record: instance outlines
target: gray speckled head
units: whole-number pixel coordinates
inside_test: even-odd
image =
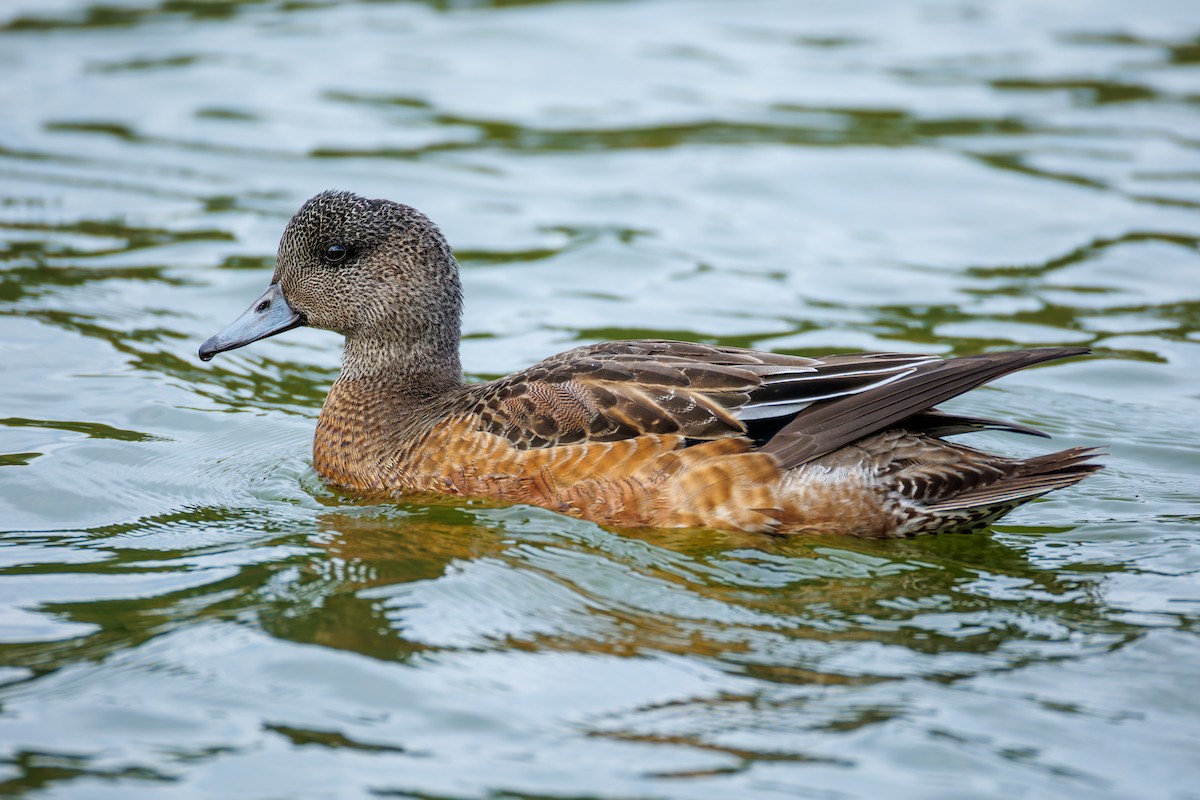
[[[304,203],[287,225],[280,242],[275,276],[291,306],[306,316],[309,325],[351,335],[370,333],[393,339],[409,330],[413,317],[446,323],[441,314],[449,313],[456,328],[462,302],[457,266],[447,243],[433,222],[414,208],[386,200],[370,200],[348,192],[324,191]]]
[[[309,325],[342,333],[347,339],[343,371],[344,377],[368,376],[382,371],[410,373],[405,377],[419,380],[421,375],[461,378],[458,354],[462,297],[457,264],[447,243],[435,224],[414,208],[386,200],[364,198],[349,192],[325,191],[306,201],[289,222],[280,241],[274,281],[278,282],[288,304],[303,316]]]
[[[413,397],[425,397],[462,384],[459,350],[462,297],[457,264],[442,234],[428,218],[411,207],[385,200],[369,200],[348,192],[326,191],[307,201],[288,223],[280,243],[276,270],[269,288],[235,321],[201,345],[198,354],[202,361],[304,324],[341,333],[346,337],[342,379],[387,383]]]

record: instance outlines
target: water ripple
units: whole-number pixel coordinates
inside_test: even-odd
[[[195,796],[606,797],[1170,796],[1196,784],[1199,532],[1195,379],[1200,361],[1200,137],[1196,137],[1200,17],[1191,4],[1152,0],[1132,14],[1126,4],[816,2],[643,0],[357,3],[55,0],[0,9],[7,96],[0,149],[0,795],[19,797],[171,791]],[[320,484],[308,458],[315,415],[338,366],[338,337],[300,329],[204,366],[195,348],[263,291],[283,224],[303,198],[330,186],[412,203],[441,223],[465,268],[465,365],[472,378],[500,375],[572,345],[604,338],[666,336],[814,355],[859,349],[954,353],[1071,342],[1093,347],[1096,356],[1012,376],[959,402],[963,410],[1045,428],[1063,446],[1108,446],[1104,473],[1021,509],[990,534],[884,543],[698,531],[614,531],[538,509],[422,496],[384,503],[347,497]],[[979,434],[976,444],[1016,455],[1035,447],[1001,434]]]

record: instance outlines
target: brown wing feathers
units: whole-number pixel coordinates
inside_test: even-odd
[[[612,441],[648,433],[678,433],[697,441],[747,434],[749,422],[754,424],[756,440],[762,431],[770,434],[811,403],[861,392],[906,378],[922,365],[941,362],[936,356],[896,354],[867,354],[815,359],[692,343],[649,340],[606,343],[569,350],[491,385],[477,409],[484,429],[506,437],[521,449],[591,441]]]
[[[492,385],[476,408],[483,429],[506,437],[521,450],[589,441],[610,442],[646,434],[677,434],[700,441],[748,434],[764,443],[761,451],[775,455],[785,469],[795,467],[900,423],[911,420],[911,429],[939,436],[994,428],[1042,436],[1031,428],[990,420],[944,414],[933,406],[1002,376],[1036,363],[1087,353],[1087,348],[1047,348],[944,359],[935,356],[903,354],[854,354],[815,359],[692,343],[647,340],[607,343],[566,351]]]
[[[520,449],[593,441],[614,441],[644,434],[682,434],[689,438],[705,440],[739,435],[746,429],[732,411],[745,403],[760,381],[755,373],[739,366],[675,357],[650,357],[642,353],[618,352],[610,343],[592,348],[580,348],[549,359],[489,387],[489,393],[476,408],[485,430],[507,437]]]
[[[963,357],[921,365],[908,377],[849,396],[813,405],[801,412],[761,449],[778,457],[785,469],[795,467],[901,422],[940,403],[1004,375],[1036,363],[1088,353],[1088,348],[1046,348]]]

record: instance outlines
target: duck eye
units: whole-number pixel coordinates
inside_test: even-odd
[[[331,244],[325,250],[323,256],[326,262],[332,264],[336,264],[345,260],[349,253],[349,248],[341,244]]]

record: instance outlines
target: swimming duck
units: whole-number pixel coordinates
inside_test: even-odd
[[[1098,469],[1091,448],[1075,448],[1026,459],[1006,458],[945,440],[948,436],[987,429],[1044,435],[1022,425],[940,412],[934,406],[1006,374],[1037,363],[1088,353],[1085,347],[1056,347],[948,358],[929,355],[866,353],[810,358],[715,345],[661,340],[614,341],[573,348],[507,377],[485,382],[465,382],[459,356],[462,295],[457,262],[440,230],[423,213],[399,203],[328,190],[306,201],[284,229],[270,286],[241,317],[200,346],[201,360],[305,324],[344,335],[343,367],[320,412],[314,440],[313,467],[326,482],[360,494],[437,493],[533,504],[610,526],[700,527],[777,533],[824,533],[884,538],[981,529],[1021,504],[1047,492],[1072,485]]]

